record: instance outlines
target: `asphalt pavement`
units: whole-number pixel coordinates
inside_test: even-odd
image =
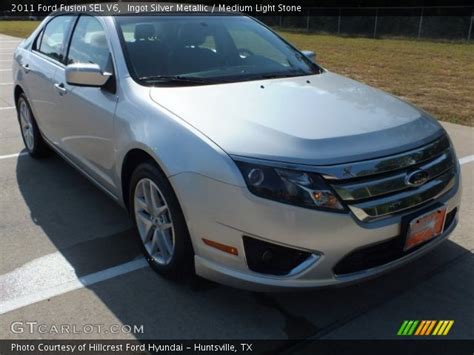
[[[473,257],[474,233],[474,128],[443,123],[452,138],[462,165],[463,193],[459,226],[446,242],[420,259],[381,277],[349,287],[286,293],[256,293],[234,289],[196,278],[177,283],[162,278],[148,268],[141,257],[126,213],[79,173],[55,155],[39,162],[25,154],[14,107],[11,65],[12,52],[20,40],[0,34],[0,339],[84,339],[88,338],[189,339],[203,338],[210,339],[296,339],[319,338],[344,339],[395,339],[397,331],[404,319],[454,320],[454,326],[445,338],[474,339],[474,261]]]

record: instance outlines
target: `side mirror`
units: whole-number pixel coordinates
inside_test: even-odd
[[[305,50],[303,50],[300,52],[310,60],[314,62],[316,59],[316,53],[313,51]]]
[[[102,72],[99,65],[90,63],[77,63],[66,66],[65,74],[66,78],[66,82],[71,85],[84,86],[100,87],[105,85],[108,80],[113,74],[106,72]]]

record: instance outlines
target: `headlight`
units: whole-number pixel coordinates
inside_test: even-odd
[[[306,172],[254,164],[240,161],[236,161],[236,163],[242,173],[250,192],[258,196],[269,199],[289,204],[308,208],[319,209],[334,211],[344,211],[344,207],[322,178],[322,177],[315,173]]]

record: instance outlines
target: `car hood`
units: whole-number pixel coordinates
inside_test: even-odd
[[[157,87],[150,89],[150,96],[155,102],[187,122],[211,139],[229,154],[233,155],[301,164],[318,165],[336,164],[378,157],[411,149],[427,143],[441,135],[443,130],[439,124],[417,108],[379,90],[330,72],[319,75],[224,84],[167,88]]]

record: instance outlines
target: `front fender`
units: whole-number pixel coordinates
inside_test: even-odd
[[[122,167],[127,153],[134,149],[140,149],[152,157],[159,165],[168,178],[184,172],[193,172],[229,184],[245,187],[245,183],[237,167],[229,156],[222,149],[206,136],[169,111],[149,99],[148,93],[149,89],[134,83],[127,82],[134,89],[125,91],[129,94],[125,100],[119,100],[115,120],[116,160],[116,174],[118,186],[122,186],[121,175]]]

